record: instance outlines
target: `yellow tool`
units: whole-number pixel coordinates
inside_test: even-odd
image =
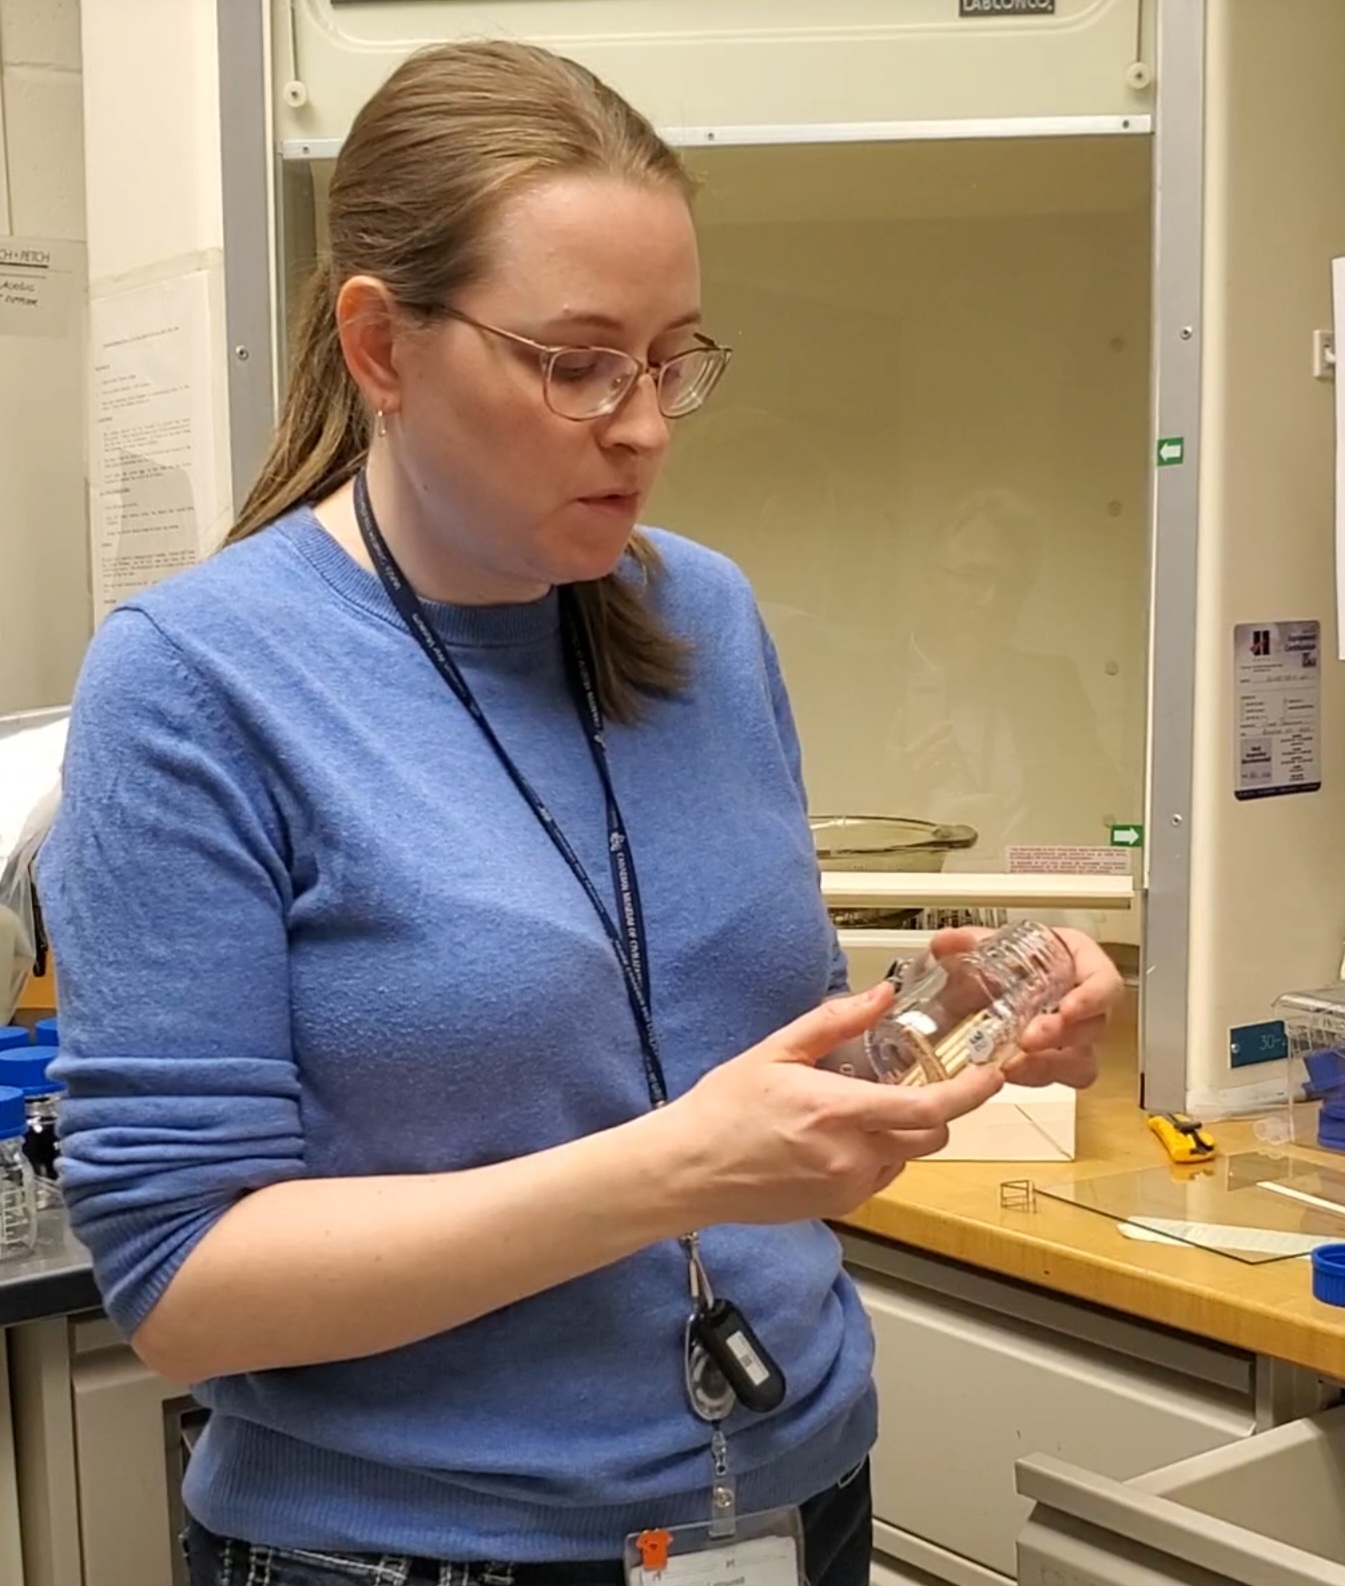
[[[1213,1136],[1208,1133],[1201,1122],[1182,1112],[1169,1112],[1149,1116],[1148,1126],[1161,1142],[1174,1162],[1189,1163],[1202,1160],[1215,1154],[1217,1147]]]

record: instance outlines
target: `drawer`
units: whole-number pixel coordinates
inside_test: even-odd
[[[173,1586],[183,1575],[173,1533],[174,1500],[181,1469],[179,1422],[195,1407],[185,1388],[151,1372],[103,1321],[73,1330],[75,1347],[71,1382],[85,1586]],[[105,1340],[96,1336],[105,1327]]]
[[[923,1571],[913,1571],[895,1562],[875,1557],[870,1570],[870,1586],[943,1586],[936,1578]]]
[[[872,1580],[885,1586],[969,1586],[1014,1586],[1009,1578],[881,1521],[874,1521],[874,1569]]]
[[[183,1441],[194,1419],[203,1413],[182,1386],[161,1378],[142,1365],[105,1317],[52,1318],[19,1326],[9,1334],[20,1511],[26,1586],[182,1586],[186,1576],[173,1538],[182,1523],[179,1489],[185,1458]],[[3,1569],[4,1531],[0,1515],[0,1586],[10,1586],[11,1578]]]
[[[7,1333],[0,1328],[0,1580],[7,1586],[24,1586],[24,1575],[20,1544],[20,1524],[17,1463],[13,1433],[7,1353]]]
[[[992,1309],[994,1286],[986,1286],[986,1304],[970,1304],[923,1288],[865,1275],[857,1283],[875,1332],[881,1434],[873,1458],[874,1508],[877,1519],[983,1569],[1013,1577],[1016,1540],[1029,1508],[1014,1486],[1014,1462],[1028,1454],[1047,1454],[1123,1480],[1177,1459],[1247,1438],[1255,1426],[1251,1401],[1228,1389],[1013,1314]],[[1079,1332],[1097,1321],[1093,1313],[1081,1313]]]
[[[1216,1451],[1167,1465],[1126,1482],[1043,1456],[1022,1460],[1017,1471],[1018,1491],[1035,1504],[1018,1544],[1020,1586],[1212,1586],[1215,1582],[1249,1586],[1345,1586],[1345,1411],[1345,1407],[1293,1422]]]

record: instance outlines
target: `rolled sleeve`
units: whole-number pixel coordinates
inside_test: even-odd
[[[62,1182],[74,1229],[91,1252],[101,1293],[112,1318],[127,1335],[139,1327],[195,1244],[241,1195],[304,1172],[299,1087],[291,1046],[286,922],[291,898],[282,819],[225,701],[203,686],[175,645],[142,612],[127,607],[107,619],[90,650],[75,699],[57,823],[38,860],[38,887],[59,973],[61,1052],[54,1071],[69,1089],[61,1108]]]

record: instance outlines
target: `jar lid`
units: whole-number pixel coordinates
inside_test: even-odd
[[[0,1052],[0,1087],[12,1087],[22,1090],[28,1096],[46,1096],[64,1092],[64,1085],[48,1077],[47,1070],[58,1054],[58,1049],[46,1046],[30,1047],[25,1051],[12,1051]]]
[[[1318,1247],[1312,1254],[1312,1288],[1314,1296],[1322,1302],[1335,1306],[1345,1306],[1345,1243],[1334,1243]]]
[[[53,1047],[59,1046],[58,1019],[53,1017],[37,1021],[34,1029],[36,1044]]]
[[[25,1099],[22,1090],[6,1087],[0,1087],[0,1140],[23,1138],[27,1129]]]
[[[19,1026],[5,1026],[0,1028],[0,1052],[21,1048],[28,1048],[31,1044],[31,1034],[26,1028]]]

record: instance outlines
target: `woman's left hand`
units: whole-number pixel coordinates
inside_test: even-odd
[[[1109,1015],[1119,1002],[1125,990],[1119,972],[1103,949],[1084,933],[1063,927],[1057,933],[1071,951],[1075,968],[1075,984],[1055,1012],[1037,1017],[1024,1033],[1022,1052],[1004,1064],[1005,1078],[1014,1084],[1038,1086],[1059,1082],[1082,1090],[1097,1078],[1099,1049],[1105,1037]],[[937,959],[968,950],[993,932],[982,929],[964,928],[939,932],[930,947]]]

